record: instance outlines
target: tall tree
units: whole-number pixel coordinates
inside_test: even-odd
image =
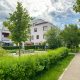
[[[30,21],[31,19],[26,9],[24,7],[23,9],[22,3],[18,2],[17,3],[16,11],[12,13],[10,13],[10,17],[6,20],[8,21],[3,22],[4,26],[8,27],[9,31],[10,29],[11,35],[11,39],[17,44],[19,44],[19,57],[21,53],[20,54],[20,49],[21,43],[27,41],[28,37],[29,29],[30,25]]]
[[[53,28],[49,30],[46,34],[46,38],[47,42],[46,40],[47,44],[48,42],[49,48],[56,48],[61,46],[61,42],[60,33],[60,29],[56,27],[53,27]]]
[[[65,28],[61,33],[61,35],[63,39],[65,45],[70,48],[73,48],[78,46],[80,42],[79,37],[80,37],[77,25],[69,24],[71,25],[66,25]]]

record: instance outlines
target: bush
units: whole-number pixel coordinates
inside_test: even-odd
[[[55,50],[54,50],[46,52],[47,53],[42,54],[38,54],[32,55],[22,56],[18,58],[19,57],[6,58],[0,61],[0,79],[3,80],[35,80],[35,76],[41,72],[50,68],[51,65],[54,65],[62,59],[66,57],[68,54],[68,49],[66,48],[60,48]]]
[[[0,48],[0,57],[5,56],[9,53],[8,52],[2,48]]]
[[[1,48],[8,50],[19,49],[19,47],[17,46],[6,46]]]
[[[69,52],[76,53],[78,53],[80,50],[80,48],[78,47],[76,48],[74,48],[70,49],[69,47]]]
[[[28,49],[38,49],[36,50],[40,49],[44,49],[44,46],[40,45],[35,45],[31,46],[25,46],[26,51]],[[8,50],[19,49],[19,47],[17,46],[6,46],[2,48]]]

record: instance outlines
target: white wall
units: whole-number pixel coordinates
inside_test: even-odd
[[[0,28],[0,41],[1,43],[2,35],[2,30]]]
[[[33,34],[34,38],[34,39],[30,41],[33,42],[34,44],[39,43],[46,41],[47,40],[43,39],[43,35],[50,29],[51,29],[52,25],[50,23],[47,23],[39,25],[35,26],[32,26],[31,29],[31,37]],[[47,31],[43,31],[43,26],[47,26]],[[34,28],[37,28],[37,32],[34,32]],[[36,36],[39,35],[39,39],[36,39]]]
[[[2,34],[3,22],[0,22],[0,42],[2,39]]]
[[[11,40],[7,38],[2,35],[2,32],[7,33],[11,34],[10,33],[10,32],[5,26],[4,28],[2,21],[0,24],[0,41],[1,43],[2,41],[2,37],[4,41],[3,42],[5,43],[11,43]]]

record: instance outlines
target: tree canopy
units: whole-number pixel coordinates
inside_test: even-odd
[[[27,41],[29,33],[28,35],[29,32],[30,22],[31,17],[30,19],[30,17],[27,10],[24,8],[23,9],[22,3],[18,2],[17,3],[16,11],[15,11],[12,13],[10,13],[10,17],[3,23],[4,25],[4,26],[8,27],[8,28],[11,33],[11,37],[12,41],[13,41],[18,44],[19,44],[20,47],[21,42],[23,42]]]
[[[66,25],[65,28],[61,33],[61,35],[65,45],[70,48],[77,47],[78,46],[80,42],[79,37],[80,37],[79,33],[78,29],[79,30],[77,25],[69,24],[70,25]]]
[[[49,48],[56,48],[61,46],[60,31],[60,29],[56,27],[52,27],[46,34],[46,38],[47,42],[46,40],[47,44],[48,42]]]
[[[75,4],[74,4],[73,8],[76,12],[80,12],[80,0],[76,0]]]

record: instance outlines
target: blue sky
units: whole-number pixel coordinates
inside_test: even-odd
[[[31,17],[41,18],[43,19],[51,22],[55,25],[57,25],[61,27],[65,25],[66,24],[78,23],[78,19],[80,18],[80,14],[79,13],[75,13],[72,8],[75,1],[76,0],[10,0],[12,1],[8,0],[0,0],[0,22],[2,22],[2,21],[6,19],[4,18],[8,17],[8,14],[12,11],[14,11],[16,6],[16,2],[19,1],[23,3],[23,5],[28,11]]]

